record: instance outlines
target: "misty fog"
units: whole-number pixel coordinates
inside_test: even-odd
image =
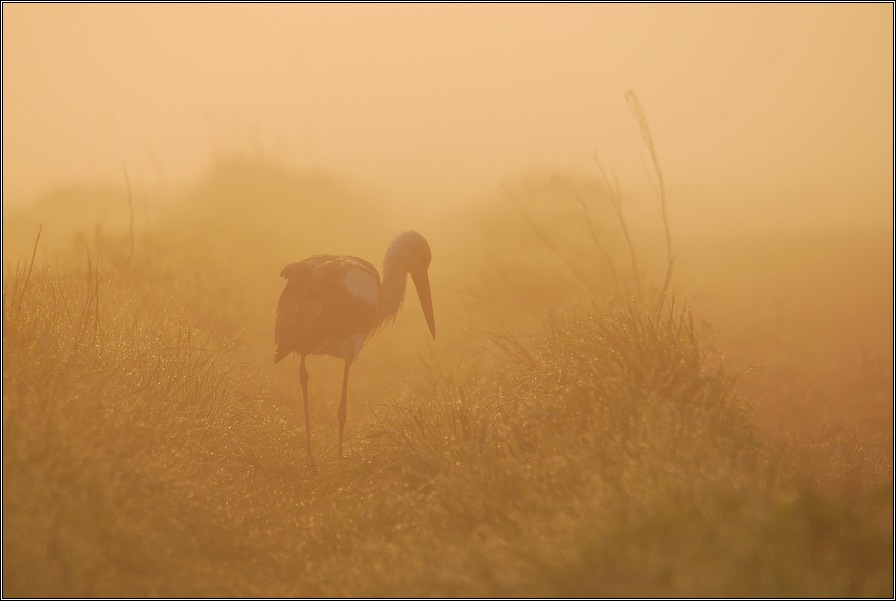
[[[355,5],[3,4],[4,596],[872,596],[892,594],[893,174],[893,9],[892,5]],[[320,253],[362,257],[383,274],[383,254],[396,235],[412,228],[426,237],[436,338],[409,282],[402,312],[363,344],[349,383],[345,458],[335,453],[342,361],[317,354],[308,357],[315,469],[307,461],[298,360],[273,363],[275,314],[286,264]]]

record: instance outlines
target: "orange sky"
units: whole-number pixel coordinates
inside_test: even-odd
[[[623,184],[636,188],[643,179],[641,138],[624,101],[625,90],[635,89],[646,109],[674,201],[675,193],[723,200],[718,211],[771,198],[791,216],[819,208],[833,216],[845,203],[858,220],[878,222],[892,218],[893,5],[846,5],[339,5],[3,4],[3,203],[24,199],[51,185],[74,178],[121,178],[122,165],[140,182],[180,181],[198,173],[216,150],[260,150],[296,166],[319,166],[348,173],[376,186],[383,195],[440,205],[487,191],[524,168],[594,171],[589,154],[596,150],[605,164],[618,170]]]

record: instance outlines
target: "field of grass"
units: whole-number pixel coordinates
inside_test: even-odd
[[[702,276],[736,279],[729,267],[740,255],[730,249],[726,275],[710,261],[691,261],[683,243],[673,292],[658,298],[664,267],[663,249],[638,247],[642,273],[633,275],[613,211],[588,213],[592,228],[583,227],[577,203],[561,201],[555,185],[512,184],[513,199],[441,215],[420,227],[434,248],[431,275],[439,338],[432,342],[413,297],[394,325],[369,342],[352,371],[345,459],[335,456],[341,363],[331,358],[310,357],[313,435],[319,471],[306,468],[297,362],[272,365],[272,330],[282,265],[310,254],[335,251],[379,260],[391,236],[410,225],[359,200],[362,195],[325,177],[234,158],[220,161],[200,183],[151,214],[137,196],[137,232],[130,238],[125,197],[106,228],[19,209],[5,213],[3,321],[3,596],[205,597],[350,596],[876,596],[893,596],[892,282],[891,233],[863,246],[844,240],[832,251],[847,272],[852,251],[880,262],[869,279],[850,283],[867,305],[844,306],[844,321],[818,333],[786,303],[799,301],[797,280],[784,276],[771,299],[757,300],[749,314],[747,297],[696,295]],[[56,198],[45,214],[79,210]],[[30,260],[39,222],[46,226]],[[641,298],[633,298],[635,281],[645,283]],[[827,310],[816,295],[813,316]],[[783,248],[777,258],[799,256]]]

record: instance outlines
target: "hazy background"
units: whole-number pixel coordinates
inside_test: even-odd
[[[254,151],[295,166],[334,169],[378,187],[385,199],[414,202],[417,207],[445,206],[466,200],[520,169],[593,170],[590,153],[596,152],[630,189],[645,185],[642,142],[622,96],[635,89],[646,109],[666,174],[676,226],[754,221],[843,225],[892,222],[892,5],[590,5],[538,6],[423,5],[419,6],[243,5],[3,5],[3,205],[25,200],[55,184],[76,179],[106,179],[120,183],[124,166],[132,179],[148,186],[173,186],[198,173],[216,153]]]
[[[893,573],[893,5],[351,5],[3,4],[3,595],[17,597],[428,597],[892,597]],[[285,264],[316,253],[352,254],[379,264],[389,240],[408,227],[420,230],[432,246],[430,277],[438,339],[432,340],[411,287],[402,316],[368,343],[350,375],[345,459],[337,459],[337,409],[344,367],[331,357],[309,356],[312,434],[320,472],[308,470],[296,360],[272,365],[272,328]],[[642,103],[666,186],[668,223],[652,186],[658,173],[627,100]]]

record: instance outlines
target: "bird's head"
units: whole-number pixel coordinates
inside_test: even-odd
[[[434,339],[436,335],[428,270],[432,256],[430,246],[423,236],[415,231],[406,231],[399,235],[393,242],[387,254],[387,261],[392,260],[398,262],[411,277],[414,283],[429,330]]]

